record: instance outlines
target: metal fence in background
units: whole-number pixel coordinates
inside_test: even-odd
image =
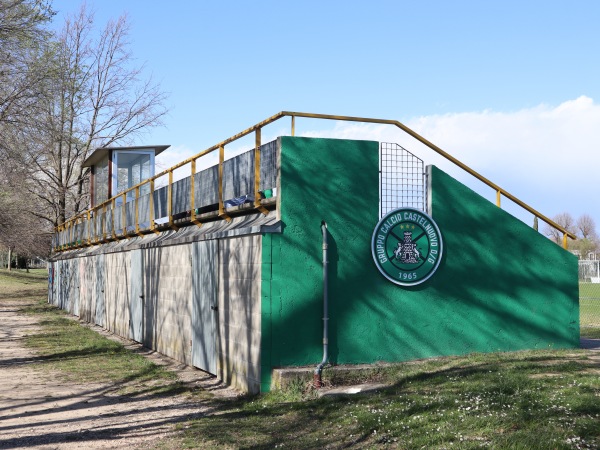
[[[600,283],[600,260],[579,260],[579,281],[582,282]]]
[[[426,188],[424,161],[396,143],[381,143],[380,150],[380,218],[390,211],[402,207],[411,207],[427,213]]]
[[[596,260],[579,260],[579,293],[580,321],[581,337],[591,337],[600,338],[600,261]]]

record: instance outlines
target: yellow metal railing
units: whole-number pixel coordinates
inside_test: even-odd
[[[140,235],[137,209],[140,187],[146,183],[150,183],[150,206],[149,210],[150,230],[156,232],[154,221],[153,199],[154,181],[163,176],[168,175],[168,199],[167,204],[169,223],[170,227],[176,229],[173,216],[172,205],[172,195],[173,171],[191,163],[191,220],[199,226],[203,225],[197,219],[194,207],[194,176],[196,168],[196,161],[200,158],[215,151],[219,152],[218,172],[219,194],[219,204],[218,215],[225,220],[231,220],[225,211],[223,195],[223,175],[224,153],[225,146],[252,133],[255,133],[255,162],[254,208],[264,213],[267,212],[260,202],[259,188],[260,178],[260,158],[261,132],[262,128],[284,117],[291,117],[291,135],[295,136],[296,118],[307,118],[391,125],[395,126],[459,167],[496,191],[496,204],[500,208],[502,195],[509,199],[549,225],[563,233],[563,247],[567,249],[567,238],[576,239],[576,236],[557,223],[508,192],[400,122],[395,120],[355,117],[283,111],[187,159],[132,187],[112,198],[84,212],[73,217],[57,227],[57,231],[73,232],[76,222],[86,219],[90,222],[90,217],[97,211],[101,209],[105,212],[108,205],[112,205],[112,239],[126,238],[131,236]],[[127,230],[126,209],[126,198],[129,191],[134,191],[136,204],[135,232],[130,235]],[[123,221],[123,228],[120,236],[116,234],[114,226],[115,198],[123,197],[122,207]],[[64,250],[84,245],[91,245],[91,230],[90,238],[80,242],[57,248],[55,250]],[[102,240],[107,240],[104,232]]]

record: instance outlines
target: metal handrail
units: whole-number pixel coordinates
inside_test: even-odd
[[[296,117],[330,120],[369,123],[392,125],[397,127],[448,160],[496,191],[496,206],[501,207],[501,197],[504,196],[556,229],[563,233],[563,247],[567,249],[567,238],[576,239],[574,234],[488,179],[437,146],[397,120],[332,115],[297,112],[282,111],[211,147],[155,175],[120,193],[116,196],[84,212],[77,215],[57,226],[57,229],[72,226],[74,222],[83,217],[92,211],[105,207],[117,197],[122,196],[132,190],[139,190],[140,186],[165,175],[170,175],[169,187],[172,183],[172,175],[173,171],[189,163],[195,163],[197,159],[219,149],[221,155],[219,164],[221,164],[223,150],[226,145],[252,133],[256,133],[256,152],[260,146],[261,129],[266,126],[284,117],[291,117],[291,135],[295,136],[295,121]],[[221,204],[223,199],[219,198],[220,212],[226,217]],[[259,203],[255,201],[255,207],[261,209]],[[171,211],[169,211],[171,225],[173,225]],[[254,183],[258,186],[258,179]]]

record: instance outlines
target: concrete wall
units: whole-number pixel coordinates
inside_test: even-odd
[[[105,266],[106,274],[105,288],[106,328],[112,332],[124,337],[129,337],[129,324],[130,316],[128,307],[130,291],[130,256],[129,252],[107,254]]]
[[[96,323],[96,294],[95,290],[96,266],[96,258],[89,257],[79,258],[80,295],[79,293],[79,317],[83,320],[90,323]]]
[[[132,328],[130,320],[134,320],[131,298],[132,278],[136,276],[131,257],[134,251],[142,251],[143,271],[142,343],[147,347],[156,350],[185,364],[192,365],[193,327],[205,327],[204,323],[192,323],[192,278],[200,275],[192,273],[192,238],[178,245],[168,245],[166,237],[177,242],[178,233],[168,232],[170,236],[155,236],[157,243],[139,238],[73,252],[63,254],[61,259],[51,263],[54,273],[52,291],[49,297],[53,303],[73,313],[73,298],[78,298],[80,319],[93,323],[96,318],[96,300],[99,293],[104,289],[104,327],[118,335],[132,339]],[[208,264],[218,266],[218,309],[213,351],[217,362],[216,375],[227,383],[241,390],[255,393],[260,391],[260,361],[261,315],[260,311],[262,234],[218,238],[218,255]],[[98,275],[103,270],[104,278]]]
[[[401,361],[432,356],[536,348],[578,347],[578,294],[576,258],[436,168],[429,173],[432,215],[440,229],[446,251],[436,273],[427,282],[411,288],[394,285],[380,274],[372,261],[370,244],[379,209],[378,171],[379,147],[377,142],[283,137],[279,139],[280,169],[277,212],[265,217],[259,214],[205,224],[201,229],[194,226],[67,253],[54,263],[56,293],[51,296],[60,306],[89,319],[92,308],[99,267],[93,259],[104,253],[105,295],[105,327],[120,335],[131,338],[131,319],[136,315],[130,294],[140,283],[132,273],[131,252],[143,252],[143,344],[190,365],[193,336],[201,336],[192,320],[194,275],[191,270],[191,247],[195,241],[218,239],[217,258],[209,263],[212,276],[218,278],[218,307],[215,344],[217,375],[226,382],[250,392],[269,391],[273,367],[318,364],[322,355],[322,220],[328,223],[329,257],[329,339],[330,361],[338,364]]]
[[[262,236],[248,236],[240,238],[219,240],[219,309],[217,363],[219,377],[226,382],[249,392],[260,392],[261,296],[261,270]]]
[[[186,364],[191,365],[191,259],[190,245],[177,245],[165,247],[157,247],[144,250],[145,289],[144,310],[144,345]]]
[[[327,220],[329,234],[330,326],[329,335],[330,361],[337,364],[383,361],[401,361],[432,356],[536,348],[578,347],[577,265],[575,257],[439,170],[434,169],[431,175],[432,215],[439,225],[445,244],[445,254],[437,271],[429,281],[415,287],[402,287],[391,283],[379,273],[372,260],[370,245],[373,230],[378,221],[378,146],[376,142],[281,137],[281,203],[282,235],[264,236],[263,247],[262,308],[262,390],[269,390],[271,367],[318,364],[322,355],[322,317],[321,220]]]
[[[435,167],[431,167],[430,177],[433,216],[443,233],[447,254],[429,288],[440,299],[451,299],[444,302],[438,301],[439,314],[436,318],[437,327],[432,338],[448,340],[444,345],[431,346],[430,351],[443,351],[455,353],[474,351],[514,350],[536,348],[566,348],[579,346],[578,262],[576,256],[558,246],[522,222],[483,198]]]

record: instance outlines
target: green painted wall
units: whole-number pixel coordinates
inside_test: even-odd
[[[279,366],[316,365],[322,358],[322,273],[321,220],[327,221],[329,229],[330,325],[330,361],[337,364],[400,361],[432,356],[546,347],[575,347],[579,345],[577,259],[530,228],[434,167],[431,174],[433,216],[444,238],[445,254],[438,270],[430,280],[416,287],[404,288],[391,283],[378,272],[372,260],[370,246],[371,235],[378,220],[378,142],[281,137],[281,204],[282,234],[265,235],[263,239],[261,372],[263,392],[269,390],[271,369]]]

